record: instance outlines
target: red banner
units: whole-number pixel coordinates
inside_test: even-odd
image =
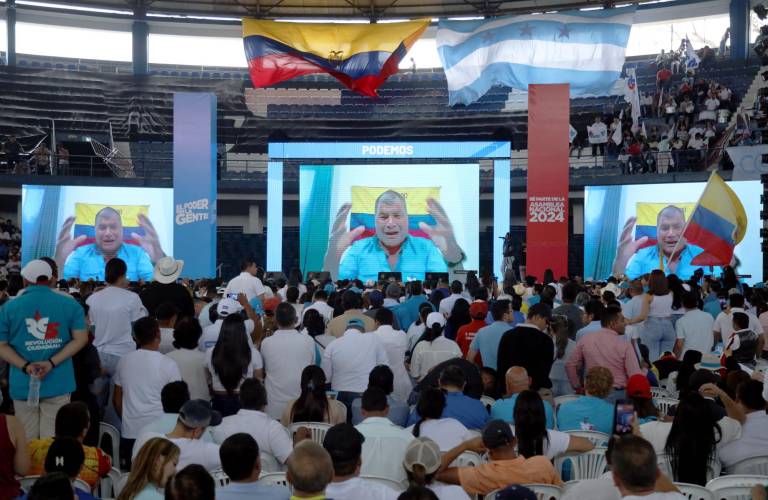
[[[529,107],[528,112],[527,231],[526,274],[542,279],[545,269],[552,269],[556,279],[560,276],[568,276],[568,234],[569,152],[569,84],[537,84],[528,86]]]

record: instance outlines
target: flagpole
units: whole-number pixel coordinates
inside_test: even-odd
[[[680,237],[673,248],[673,250],[668,261],[668,265],[672,263],[674,259],[675,253],[677,250],[681,240],[687,229],[690,223],[693,214],[698,207],[709,184],[712,178],[712,176],[716,174],[716,171],[712,171],[712,172],[705,186],[705,188],[700,195],[693,210],[684,227]]]

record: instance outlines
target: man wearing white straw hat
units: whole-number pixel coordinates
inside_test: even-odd
[[[140,297],[149,314],[154,316],[159,305],[165,303],[172,303],[179,312],[179,318],[186,316],[192,318],[195,314],[194,305],[190,291],[184,286],[176,282],[181,274],[184,264],[184,260],[177,260],[169,255],[158,260],[154,267],[152,283],[140,293]]]

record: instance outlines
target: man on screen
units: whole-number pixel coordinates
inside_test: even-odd
[[[432,198],[427,200],[430,215],[435,219],[437,225],[431,226],[422,222],[418,226],[429,238],[422,238],[409,235],[409,220],[406,201],[402,194],[388,189],[375,200],[375,236],[355,241],[365,229],[362,225],[347,232],[345,224],[352,204],[344,204],[338,212],[332,231],[323,269],[340,279],[376,280],[379,272],[401,272],[404,280],[411,279],[423,280],[426,272],[447,272],[450,266],[456,266],[464,260],[464,254],[456,240],[451,223],[441,205]]]
[[[83,280],[93,279],[103,281],[106,262],[116,256],[126,262],[128,271],[126,275],[129,281],[152,280],[154,263],[165,255],[160,245],[157,233],[149,219],[142,214],[138,215],[138,224],[144,231],[144,236],[134,232],[130,235],[139,245],[124,244],[122,219],[120,213],[112,207],[105,207],[96,214],[94,222],[95,242],[77,247],[86,239],[86,234],[72,238],[72,228],[75,222],[75,217],[66,218],[58,237],[54,259],[63,271],[63,279],[76,278]]]
[[[702,248],[688,243],[683,234],[686,223],[684,210],[674,205],[669,205],[658,212],[656,230],[657,244],[642,248],[649,238],[644,236],[636,240],[633,237],[633,228],[636,222],[636,217],[630,217],[625,224],[620,237],[616,255],[613,266],[613,275],[618,276],[623,274],[632,280],[657,269],[661,269],[667,274],[675,274],[682,279],[689,279],[695,270],[701,266],[692,264],[693,259],[703,252]],[[720,272],[720,268],[716,267],[709,274],[715,274]]]

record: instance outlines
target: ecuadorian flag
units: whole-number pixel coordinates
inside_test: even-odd
[[[668,206],[673,205],[683,210],[687,221],[695,207],[695,203],[661,203],[639,202],[636,205],[636,218],[635,235],[634,239],[637,240],[643,237],[648,237],[647,241],[642,247],[652,246],[657,244],[657,219],[659,212]]]
[[[74,238],[85,234],[86,238],[80,245],[83,245],[95,242],[95,219],[98,212],[106,207],[112,208],[120,214],[123,228],[123,242],[125,243],[138,245],[138,242],[132,238],[132,233],[144,236],[144,230],[139,224],[138,219],[139,213],[148,217],[149,205],[112,205],[81,203],[75,203],[75,213]]]
[[[409,219],[409,232],[411,236],[427,238],[426,234],[419,228],[419,223],[423,222],[431,226],[436,224],[435,220],[429,213],[427,202],[429,198],[439,201],[440,187],[373,187],[351,186],[352,206],[350,212],[350,228],[364,226],[365,230],[358,239],[370,237],[375,235],[375,201],[383,192],[391,190],[401,194],[406,200]]]
[[[397,72],[399,63],[430,23],[429,19],[396,23],[372,24],[298,23],[251,19],[243,19],[244,46],[253,87],[265,87],[298,76],[314,73],[329,73],[349,88],[362,94],[375,97],[377,88],[391,75]]]
[[[735,193],[716,172],[713,171],[687,225],[684,235],[688,241],[701,247],[704,251],[693,259],[692,264],[705,266],[728,265],[732,259],[735,246],[742,240],[746,232],[748,222],[744,207]]]

